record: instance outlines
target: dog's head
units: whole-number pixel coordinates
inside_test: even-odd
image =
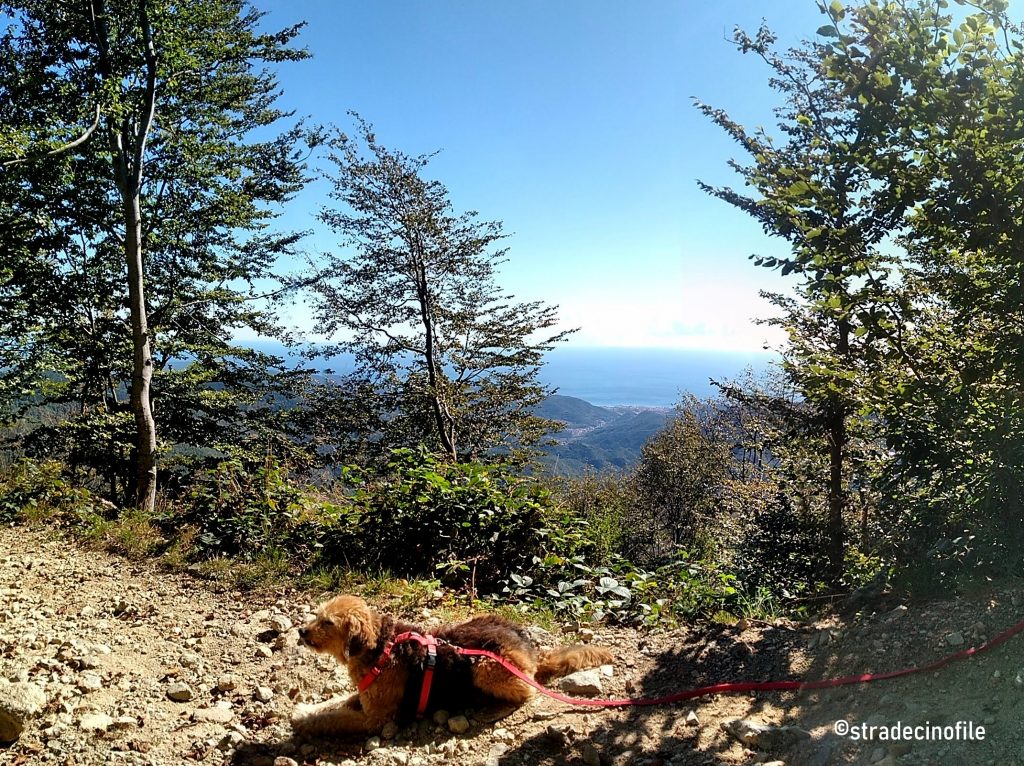
[[[353,596],[339,596],[326,602],[319,607],[315,619],[299,630],[300,641],[315,651],[332,655],[344,664],[351,658],[358,656],[363,650],[378,643],[380,618],[361,598]]]

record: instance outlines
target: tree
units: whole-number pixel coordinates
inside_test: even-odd
[[[229,335],[243,329],[270,335],[281,333],[270,307],[258,298],[278,256],[292,252],[299,235],[269,230],[275,206],[285,202],[305,181],[298,149],[304,131],[294,126],[273,139],[251,137],[288,116],[273,106],[279,94],[273,74],[257,65],[305,58],[306,54],[288,47],[300,27],[267,34],[256,31],[262,16],[240,0],[143,0],[129,4],[93,0],[74,7],[48,0],[29,0],[0,7],[12,21],[0,41],[0,149],[4,153],[3,226],[29,233],[17,252],[1,252],[7,264],[0,296],[8,310],[2,335],[26,351],[9,355],[4,377],[20,375],[22,392],[28,370],[49,372],[42,402],[77,412],[76,445],[84,433],[117,446],[126,442],[136,468],[127,481],[132,502],[147,510],[154,506],[159,427],[168,431],[164,446],[212,447],[237,443],[241,422],[258,423],[261,408],[272,420],[271,408],[256,406],[275,387],[287,387],[288,376],[273,374],[274,358],[233,346]],[[119,447],[107,454],[107,462],[118,471]],[[126,433],[124,414],[135,423]]]
[[[830,540],[833,571],[839,565],[841,512],[851,486],[874,485],[883,495],[893,548],[908,558],[928,554],[977,560],[979,530],[1005,554],[1024,534],[1024,511],[1018,501],[1024,482],[1024,455],[1012,445],[1020,444],[1021,334],[1020,246],[1022,234],[1020,151],[1024,118],[1021,28],[1007,21],[1005,0],[956,1],[969,11],[958,20],[945,0],[870,1],[848,10],[837,1],[820,7],[828,17],[817,41],[783,57],[772,52],[772,38],[764,29],[754,40],[738,33],[739,48],[760,54],[777,73],[771,84],[787,98],[780,112],[781,146],[763,132],[752,136],[721,112],[702,106],[709,116],[734,136],[755,159],[751,167],[735,166],[758,196],[743,196],[730,189],[707,189],[761,220],[767,232],[787,239],[792,257],[759,259],[759,263],[801,277],[795,297],[777,297],[790,338],[784,366],[804,399],[819,410],[829,443]],[[846,470],[851,425],[864,428],[869,442],[883,440],[888,455],[857,474]]]
[[[351,353],[373,399],[368,408],[380,413],[384,431],[382,445],[411,446],[422,443],[455,459],[498,450],[522,456],[552,425],[533,415],[533,408],[550,392],[536,380],[543,354],[570,333],[550,330],[557,323],[555,308],[539,302],[517,302],[498,287],[495,274],[507,251],[493,248],[504,236],[499,222],[480,222],[473,212],[455,214],[447,189],[439,182],[422,177],[430,156],[411,157],[380,145],[369,124],[359,118],[356,137],[337,132],[331,144],[335,168],[333,198],[343,203],[342,209],[323,209],[321,219],[342,237],[343,253],[328,255],[316,283],[318,331],[338,341],[334,350]]]
[[[722,111],[698,102],[700,110],[733,137],[752,158],[752,164],[729,163],[756,194],[747,196],[727,187],[700,186],[757,219],[769,235],[783,238],[792,248],[789,257],[755,257],[755,263],[799,278],[796,296],[768,295],[784,311],[777,321],[789,334],[782,367],[804,400],[813,408],[828,450],[828,542],[831,580],[838,581],[844,570],[849,477],[848,457],[851,423],[864,409],[861,385],[864,374],[884,350],[870,330],[888,296],[885,280],[892,263],[883,246],[887,238],[899,230],[915,188],[889,182],[909,163],[904,153],[891,149],[888,119],[900,94],[883,61],[885,50],[868,29],[853,23],[859,35],[841,36],[836,26],[847,13],[837,1],[820,7],[831,22],[818,31],[825,39],[836,38],[838,43],[816,42],[782,54],[774,50],[775,37],[763,26],[754,38],[738,30],[734,41],[741,52],[758,54],[772,69],[771,85],[785,102],[776,110],[780,135],[747,131]]]

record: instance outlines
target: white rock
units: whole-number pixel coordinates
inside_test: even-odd
[[[218,707],[196,709],[191,716],[193,721],[215,723],[225,725],[231,722],[234,717],[233,711],[227,708]]]
[[[228,674],[226,674],[219,677],[216,686],[217,691],[224,693],[231,691],[237,688],[237,680],[235,676]]]
[[[294,626],[290,619],[282,615],[274,615],[269,621],[269,625],[270,629],[278,633],[286,633]]]
[[[576,672],[560,679],[559,686],[561,690],[573,695],[593,697],[603,693],[601,672],[591,669]]]
[[[82,717],[79,723],[80,728],[84,731],[99,732],[105,732],[114,725],[115,722],[113,718],[107,715],[99,713],[89,714]]]
[[[43,690],[33,684],[20,682],[16,683],[0,682],[0,742],[8,742],[16,740],[22,732],[27,722],[39,714],[46,705],[47,699]]]
[[[253,695],[255,700],[264,703],[270,702],[274,696],[274,691],[270,687],[264,686],[258,686]]]
[[[217,744],[217,748],[223,751],[235,749],[244,742],[245,739],[243,735],[236,731],[229,731],[221,738]]]
[[[92,673],[82,673],[78,680],[77,687],[81,690],[85,692],[97,691],[103,688],[102,678],[98,674]]]

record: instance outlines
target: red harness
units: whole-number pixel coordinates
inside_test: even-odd
[[[417,718],[422,718],[427,709],[436,661],[436,648],[439,642],[433,635],[424,635],[414,632],[407,632],[397,635],[386,643],[380,656],[375,664],[370,670],[360,681],[358,685],[359,692],[363,692],[371,686],[389,662],[394,645],[409,642],[416,642],[427,648],[427,660],[417,708]]]

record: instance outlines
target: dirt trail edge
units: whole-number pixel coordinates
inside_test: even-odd
[[[828,766],[832,764],[1024,764],[1024,640],[1017,638],[990,653],[931,674],[875,684],[809,693],[727,695],[659,708],[591,710],[540,699],[496,721],[492,711],[451,710],[407,728],[388,727],[381,737],[352,741],[294,740],[288,722],[293,706],[351,692],[349,683],[332,661],[296,646],[296,629],[313,606],[313,598],[285,590],[257,597],[82,548],[35,530],[0,527],[0,733],[17,739],[0,747],[0,764],[211,764],[427,766],[433,764],[514,766],[749,764]],[[570,680],[596,696],[654,696],[719,681],[830,677],[858,672],[880,672],[928,662],[946,653],[981,642],[1020,619],[1024,590],[1002,590],[969,600],[913,605],[885,602],[847,624],[703,626],[651,634],[626,629],[596,628],[593,641],[613,648],[616,665]],[[551,645],[580,638],[536,632],[537,641]],[[428,609],[413,618],[429,624]]]

